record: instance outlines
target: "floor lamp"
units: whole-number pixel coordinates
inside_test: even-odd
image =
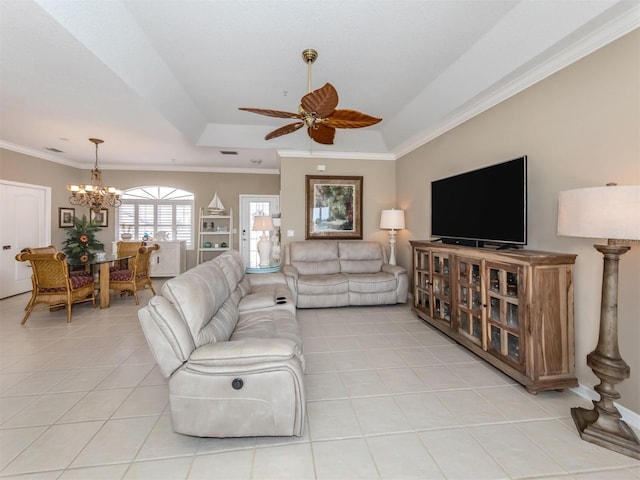
[[[390,251],[389,264],[396,265],[395,250],[397,230],[405,228],[404,210],[398,210],[393,209],[389,210],[383,210],[381,214],[380,229],[389,229],[389,237]]]
[[[255,216],[252,228],[253,231],[261,231],[263,232],[257,244],[257,246],[259,257],[259,267],[268,267],[271,263],[271,242],[267,235],[267,231],[270,231],[274,229],[273,221],[271,216]]]
[[[587,357],[587,364],[601,381],[594,388],[601,398],[593,402],[594,409],[576,408],[571,409],[572,417],[582,439],[625,455],[640,459],[640,442],[634,432],[622,419],[613,402],[621,397],[614,386],[630,376],[630,368],[619,354],[617,309],[618,297],[618,271],[619,257],[631,248],[627,244],[640,240],[640,185],[628,186],[611,186],[585,188],[560,192],[558,210],[558,234],[566,236],[608,239],[608,245],[593,245],[603,255],[604,261],[599,336],[596,348]]]

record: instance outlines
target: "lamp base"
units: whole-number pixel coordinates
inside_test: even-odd
[[[608,449],[640,460],[640,442],[631,428],[621,419],[618,411],[612,412],[599,411],[594,401],[594,409],[588,409],[576,407],[571,409],[571,414],[577,429],[582,439],[589,442]]]
[[[258,253],[259,257],[259,267],[267,267],[271,265],[271,243],[266,234],[263,234],[257,244]]]
[[[613,403],[621,397],[614,386],[630,376],[630,368],[620,356],[618,345],[618,320],[617,316],[618,298],[618,265],[620,256],[629,250],[629,246],[603,245],[593,246],[602,254],[604,259],[601,310],[598,342],[595,350],[587,355],[587,364],[601,381],[594,389],[600,395],[600,399],[593,402],[594,406],[592,410],[576,407],[571,409],[572,417],[582,439],[600,446],[640,460],[640,442],[635,434],[627,424],[621,420],[621,415]]]
[[[391,265],[396,265],[395,249],[397,232],[393,229],[389,231],[389,236],[390,254],[388,262]]]

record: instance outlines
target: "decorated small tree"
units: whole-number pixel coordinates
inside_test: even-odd
[[[75,262],[83,263],[94,259],[95,253],[104,249],[104,245],[95,239],[95,233],[101,230],[99,226],[87,219],[85,214],[81,218],[74,218],[74,226],[66,231],[67,238],[63,243],[63,252],[71,259]]]

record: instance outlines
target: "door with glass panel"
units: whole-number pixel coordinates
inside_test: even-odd
[[[272,244],[272,258],[279,259],[280,241],[279,216],[280,214],[278,195],[258,195],[240,194],[239,199],[240,210],[239,217],[240,240],[239,243],[240,252],[247,267],[257,267],[260,263],[258,252],[258,242],[263,234],[263,231],[253,231],[254,221],[255,216],[271,216],[273,221],[274,229],[267,232]]]

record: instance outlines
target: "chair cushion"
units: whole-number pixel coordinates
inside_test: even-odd
[[[118,269],[111,271],[109,277],[111,281],[127,281],[131,280],[133,274],[131,270],[116,270]]]
[[[94,281],[93,276],[89,275],[71,275],[70,277],[72,289],[75,290],[89,284],[92,284]]]

